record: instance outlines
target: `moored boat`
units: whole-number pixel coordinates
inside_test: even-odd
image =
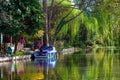
[[[57,52],[54,46],[42,46],[39,50],[35,51],[31,54],[31,58],[33,58],[31,59],[44,57],[47,58],[51,58],[56,57],[54,56],[58,53]]]

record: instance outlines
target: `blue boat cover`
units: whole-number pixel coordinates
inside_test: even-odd
[[[49,51],[53,50],[53,46],[43,46],[38,50],[42,51],[47,50],[45,51]]]

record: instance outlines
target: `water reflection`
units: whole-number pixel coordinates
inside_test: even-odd
[[[54,58],[48,59],[44,59],[38,58],[40,59],[35,59],[34,61],[28,60],[16,61],[12,62],[8,62],[0,63],[0,71],[1,77],[0,75],[0,80],[40,80],[38,79],[43,80],[48,80],[48,76],[50,71],[48,70],[51,70],[55,68],[56,62],[57,60]]]
[[[65,58],[62,58],[62,59],[57,62],[59,62],[56,67],[56,73],[59,80],[120,80],[120,67],[119,69],[120,65],[120,59],[119,50],[115,50],[111,49],[112,50],[104,49],[99,49],[95,50],[92,50],[94,51],[85,54],[80,52],[80,53],[73,54],[71,55],[67,55],[63,57]]]
[[[54,68],[56,64],[57,59],[55,58],[45,58],[47,59],[43,58],[35,58],[33,61],[34,65],[38,67],[45,67]]]
[[[0,63],[0,80],[120,80],[120,50],[110,49],[96,49],[90,52],[83,51],[72,54],[66,54],[62,56],[59,57],[59,59],[53,58],[50,59],[38,58],[32,61],[30,60],[24,60],[12,62],[8,62]]]

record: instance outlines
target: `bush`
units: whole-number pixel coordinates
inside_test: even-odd
[[[25,54],[23,52],[17,51],[15,54],[15,56],[23,56]]]

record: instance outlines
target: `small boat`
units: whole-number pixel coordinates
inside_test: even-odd
[[[54,56],[58,53],[57,52],[54,46],[42,46],[38,51],[34,51],[31,55],[31,59],[44,57],[45,58],[51,58],[56,57]]]

